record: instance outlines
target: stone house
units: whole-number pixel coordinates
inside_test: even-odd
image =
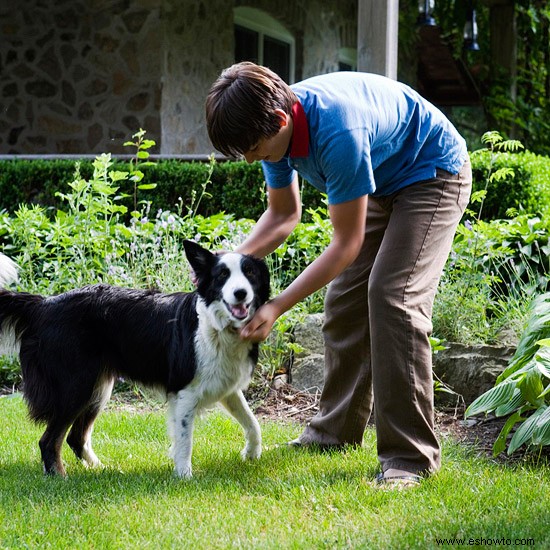
[[[357,67],[357,0],[299,0],[274,3],[267,0],[74,0],[3,0],[0,6],[0,154],[96,154],[101,152],[124,153],[123,143],[140,128],[146,129],[148,137],[157,141],[156,154],[198,156],[212,153],[204,125],[204,99],[210,85],[222,69],[238,60],[252,58],[269,65],[291,82],[316,74]]]

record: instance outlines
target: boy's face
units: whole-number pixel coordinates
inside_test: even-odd
[[[254,146],[248,151],[243,154],[245,160],[249,163],[259,160],[271,162],[277,162],[283,158],[287,151],[292,137],[293,126],[292,121],[292,117],[283,111],[278,109],[276,112],[279,116],[281,121],[279,132],[270,138],[263,138]]]

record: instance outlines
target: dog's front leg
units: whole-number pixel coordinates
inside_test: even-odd
[[[169,405],[169,431],[173,442],[171,451],[175,466],[175,472],[178,477],[183,478],[192,478],[192,466],[191,459],[192,455],[193,433],[194,422],[197,406],[197,398],[193,391],[188,389],[185,389],[178,392]]]
[[[261,432],[259,424],[249,407],[240,389],[235,392],[230,394],[220,401],[230,414],[237,420],[244,430],[246,440],[246,444],[241,453],[242,459],[255,459],[260,457],[261,453]]]

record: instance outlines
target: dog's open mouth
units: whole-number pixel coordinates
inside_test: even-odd
[[[242,320],[246,319],[249,313],[250,308],[250,304],[241,303],[232,305],[224,301],[227,308],[234,318],[238,320]]]

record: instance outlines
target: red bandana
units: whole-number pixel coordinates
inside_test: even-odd
[[[300,102],[295,102],[292,107],[293,128],[292,145],[291,143],[290,156],[291,158],[302,157],[307,157],[309,153],[309,134],[306,116],[303,108]]]

